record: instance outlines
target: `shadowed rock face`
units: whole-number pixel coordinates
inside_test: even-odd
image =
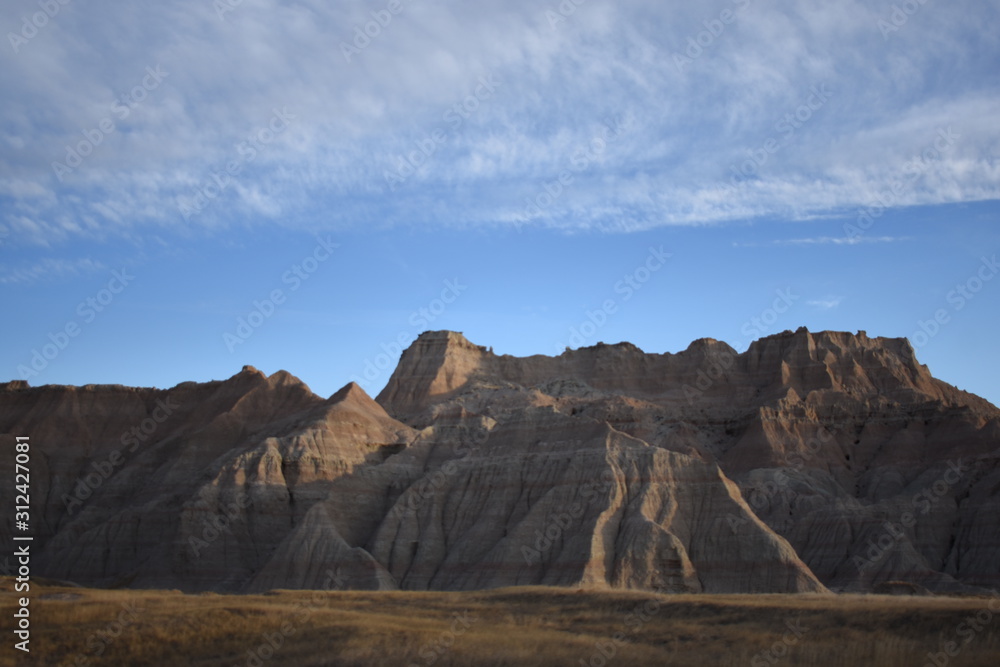
[[[376,403],[353,383],[325,401],[285,372],[266,377],[250,367],[225,382],[186,383],[168,390],[109,387],[0,386],[0,437],[11,452],[14,435],[31,435],[33,522],[37,574],[92,584],[227,590],[323,587],[460,590],[522,584],[580,584],[678,592],[774,592],[903,588],[930,591],[1000,590],[1000,410],[985,401],[934,379],[916,360],[908,341],[802,329],[758,340],[742,355],[718,340],[702,339],[678,354],[647,354],[627,343],[577,349],[554,357],[497,355],[454,332],[426,332],[407,349]],[[1,531],[13,533],[10,516]]]
[[[231,590],[241,588],[314,503],[325,496],[328,483],[360,466],[376,464],[414,439],[415,431],[391,418],[356,385],[349,385],[325,402],[299,380],[282,371],[269,377],[249,367],[224,382],[184,383],[166,391],[113,386],[0,388],[0,434],[9,452],[17,434],[31,437],[31,532],[35,537],[32,565],[39,574],[95,585]],[[4,507],[13,505],[11,485],[2,485]],[[13,476],[13,457],[4,457],[0,470]],[[4,518],[3,533],[12,533],[11,516]]]

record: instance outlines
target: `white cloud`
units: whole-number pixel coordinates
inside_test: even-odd
[[[674,59],[731,0],[676,7],[648,1],[589,0],[553,29],[544,13],[558,7],[521,0],[504,4],[404,3],[404,9],[347,63],[341,49],[370,18],[371,7],[308,1],[246,0],[221,20],[204,0],[169,0],[137,13],[107,2],[68,5],[0,68],[0,87],[9,92],[0,106],[0,218],[14,242],[52,244],[80,237],[131,235],[153,227],[213,228],[240,223],[363,225],[507,225],[523,221],[527,202],[569,169],[574,180],[528,224],[574,229],[642,229],[773,216],[804,221],[836,211],[860,211],[897,187],[892,206],[996,199],[1000,194],[1000,130],[993,121],[1000,98],[994,71],[1000,47],[983,27],[995,23],[999,8],[970,1],[924,7],[886,40],[877,27],[881,9],[858,1],[754,3],[681,70]],[[288,106],[297,118],[241,166],[241,173],[202,212],[185,221],[176,201],[212,183],[213,174],[243,157],[239,145],[266,125],[274,109]],[[437,128],[446,134],[398,192],[389,193],[384,176],[404,155],[416,156]],[[108,118],[116,125],[77,167],[60,182],[51,168]],[[170,74],[122,119],[111,109],[114,100],[142,83],[148,66]],[[608,117],[628,117],[630,129],[573,171]],[[458,116],[445,117],[491,74],[501,82],[494,94]],[[923,161],[912,179],[914,161],[950,126],[959,139]],[[816,86],[827,86],[830,97],[814,110],[806,107]],[[747,175],[732,176],[757,156]],[[760,153],[771,139],[779,150]],[[791,115],[795,127],[779,125]]]
[[[843,297],[835,296],[830,296],[822,299],[812,300],[805,302],[810,306],[823,310],[829,310],[838,307],[843,300]]]
[[[46,258],[38,262],[17,267],[0,267],[0,284],[28,284],[47,279],[62,278],[93,273],[108,268],[101,262],[87,258],[71,259]]]
[[[814,237],[787,239],[779,239],[768,242],[734,242],[733,246],[740,247],[785,246],[818,245],[852,245],[901,242],[910,240],[910,237],[896,237],[886,236],[876,237],[872,236],[838,237],[821,236]]]

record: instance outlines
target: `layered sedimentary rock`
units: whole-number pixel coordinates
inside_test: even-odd
[[[568,350],[557,357],[497,355],[454,332],[425,332],[406,350],[377,403],[353,384],[324,401],[287,372],[266,376],[249,367],[229,380],[160,390],[117,387],[28,387],[23,383],[0,384],[0,431],[7,446],[15,435],[31,435],[37,574],[97,585],[167,586],[189,590],[257,590],[318,587],[460,590],[520,584],[588,585],[679,592],[792,592],[899,588],[936,591],[1000,590],[1000,411],[986,401],[932,378],[905,340],[801,329],[758,340],[742,355],[723,343],[704,338],[678,354],[648,354],[627,343]]]
[[[839,590],[869,590],[885,581],[906,581],[938,591],[960,591],[982,586],[1000,589],[1000,519],[995,519],[1000,501],[1000,411],[986,401],[934,379],[905,339],[870,338],[864,333],[812,332],[802,329],[757,340],[741,355],[724,343],[703,338],[679,354],[646,354],[631,344],[598,345],[550,357],[515,358],[495,355],[452,332],[428,332],[404,354],[396,374],[378,398],[391,413],[417,424],[433,423],[438,413],[455,405],[499,419],[513,419],[523,405],[548,405],[572,417],[601,421],[652,446],[696,456],[719,465],[726,476],[737,483],[753,513],[786,539],[821,582]]]
[[[787,543],[757,519],[717,465],[699,458],[654,447],[598,421],[571,418],[548,406],[520,410],[518,418],[499,422],[461,412],[445,415],[407,450],[378,469],[343,480],[325,502],[317,504],[256,581],[255,588],[272,588],[321,550],[329,560],[311,568],[310,578],[296,584],[316,587],[325,572],[348,559],[351,565],[341,574],[355,586],[456,590],[535,584],[584,584],[681,592],[817,591],[824,589]],[[376,577],[358,551],[348,554],[351,548],[362,548],[379,566]],[[358,497],[373,498],[366,513],[349,501]]]
[[[104,386],[26,388],[21,382],[0,388],[0,432],[9,452],[17,435],[31,437],[31,532],[35,537],[34,572],[91,585],[233,590],[241,588],[313,503],[325,496],[325,485],[360,466],[376,464],[412,441],[414,430],[392,419],[360,389],[351,384],[326,401],[314,394],[301,381],[282,371],[268,377],[250,366],[228,380],[203,384],[185,383],[168,390]],[[3,485],[4,506],[12,505],[12,488]],[[6,476],[13,478],[12,460],[0,464]],[[4,533],[12,533],[11,516],[5,516]]]

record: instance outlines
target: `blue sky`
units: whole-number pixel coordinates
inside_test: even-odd
[[[286,368],[325,396],[352,379],[376,394],[391,374],[400,346],[424,329],[455,329],[498,352],[525,355],[626,339],[651,352],[679,351],[701,336],[724,340],[741,350],[759,336],[803,326],[909,337],[935,376],[1000,404],[995,343],[1000,317],[1000,284],[994,258],[1000,251],[1000,124],[1000,9],[995,3],[773,2],[742,0],[698,3],[610,2],[387,2],[166,1],[150,7],[15,0],[0,10],[0,90],[0,290],[8,319],[0,348],[0,376],[33,383],[152,385],[225,378],[250,363],[269,373]]]

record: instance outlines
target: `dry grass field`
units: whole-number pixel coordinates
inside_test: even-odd
[[[530,666],[737,665],[849,665],[912,666],[977,665],[994,667],[1000,663],[1000,598],[897,597],[848,595],[755,596],[711,595],[658,596],[649,594],[536,587],[461,593],[390,593],[285,591],[249,596],[207,594],[187,595],[174,591],[98,590],[32,583],[30,656],[14,650],[11,611],[16,605],[9,578],[0,595],[4,644],[0,650],[0,664],[85,666],[152,665],[246,666],[395,665],[413,666],[490,665]]]

